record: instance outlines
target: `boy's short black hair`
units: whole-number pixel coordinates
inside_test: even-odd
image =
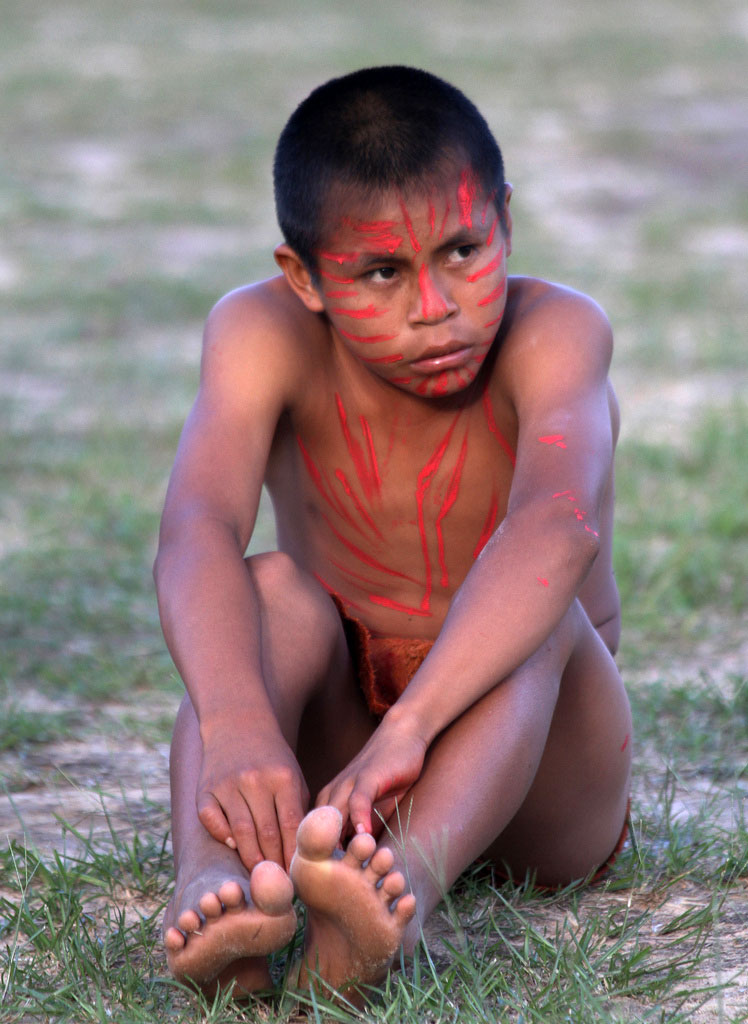
[[[427,188],[441,172],[468,165],[480,181],[485,195],[493,195],[501,215],[505,186],[502,154],[483,116],[460,90],[427,71],[403,66],[386,66],[363,69],[331,80],[315,89],[295,110],[280,136],[274,160],[274,187],[278,220],[285,239],[316,277],[316,255],[322,242],[322,224],[327,202],[337,186],[373,195],[393,188],[403,190],[420,184]]]

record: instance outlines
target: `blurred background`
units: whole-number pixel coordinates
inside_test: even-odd
[[[4,701],[5,746],[106,732],[164,745],[180,685],[161,642],[150,574],[160,510],[178,435],[197,385],[202,321],[224,291],[275,272],[271,251],[279,239],[272,203],[270,163],[277,135],[294,106],[321,80],[368,64],[401,62],[422,66],[456,83],[479,105],[498,137],[514,189],[514,271],[555,279],[590,293],[608,310],[618,340],[613,375],[623,409],[616,558],[626,625],[621,660],[630,682],[700,671],[715,679],[748,671],[743,619],[748,575],[746,260],[748,253],[748,9],[736,0],[631,0],[528,0],[521,4],[433,1],[429,4],[214,0],[130,0],[3,0],[0,56],[0,700]],[[254,547],[273,545],[272,524],[264,514]]]

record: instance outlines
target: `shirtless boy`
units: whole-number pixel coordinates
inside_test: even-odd
[[[293,892],[308,908],[299,984],[317,979],[341,991],[380,982],[400,946],[412,951],[422,923],[460,873],[480,856],[520,879],[528,872],[548,886],[585,878],[607,862],[623,834],[629,787],[632,730],[628,702],[612,656],[619,640],[619,601],[612,572],[613,458],[619,413],[608,379],[612,335],[605,315],[588,297],[542,280],[506,276],[513,227],[500,152],[481,115],[461,93],[429,74],[404,67],[360,71],[316,89],[294,114],[279,141],[275,167],[276,200],[284,241],[274,252],[281,275],[225,296],[207,321],[199,392],[183,433],[166,501],[155,573],[164,633],[187,690],[175,728],[171,762],[176,889],[165,919],[165,943],[172,972],[209,990],[232,981],[245,991],[271,987],[265,955],[286,945],[295,928]],[[279,550],[245,558],[264,482],[273,500]]]

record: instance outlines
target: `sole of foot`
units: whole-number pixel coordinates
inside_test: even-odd
[[[342,827],[341,814],[334,807],[321,807],[309,813],[302,822],[297,833],[297,849],[289,870],[296,892],[308,910],[304,957],[298,984],[341,993],[348,998],[355,987],[376,985],[383,979],[401,942],[405,928],[415,913],[415,896],[405,892],[405,880],[401,872],[393,870],[394,856],[388,848],[377,848],[375,839],[368,833],[354,837],[343,854],[337,849]]]
[[[227,985],[233,982],[238,990],[248,992],[270,988],[270,978],[265,957],[288,943],[295,932],[296,918],[292,904],[293,888],[290,878],[279,865],[265,860],[255,867],[247,883],[239,879],[228,879],[216,888],[205,886],[195,908],[189,907],[181,911],[170,926],[165,927],[164,940],[170,969],[178,980],[192,982],[209,994],[213,994],[218,983]],[[167,922],[174,910],[170,906],[166,916]]]

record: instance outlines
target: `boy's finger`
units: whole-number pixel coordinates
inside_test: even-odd
[[[265,794],[253,798],[250,808],[256,839],[261,855],[260,859],[271,860],[282,866],[284,865],[283,854],[283,846],[275,802],[271,794]]]
[[[212,837],[220,842],[228,844],[233,838],[229,823],[218,801],[211,794],[204,794],[198,798],[197,805],[198,819]]]
[[[290,798],[286,796],[277,796],[275,800],[277,819],[280,828],[283,856],[283,864],[287,871],[296,848],[296,836],[299,825],[304,815],[304,808],[301,801],[292,794]]]
[[[376,793],[376,788],[370,788],[359,782],[351,793],[348,802],[348,810],[353,828],[356,833],[372,833],[372,808]]]

